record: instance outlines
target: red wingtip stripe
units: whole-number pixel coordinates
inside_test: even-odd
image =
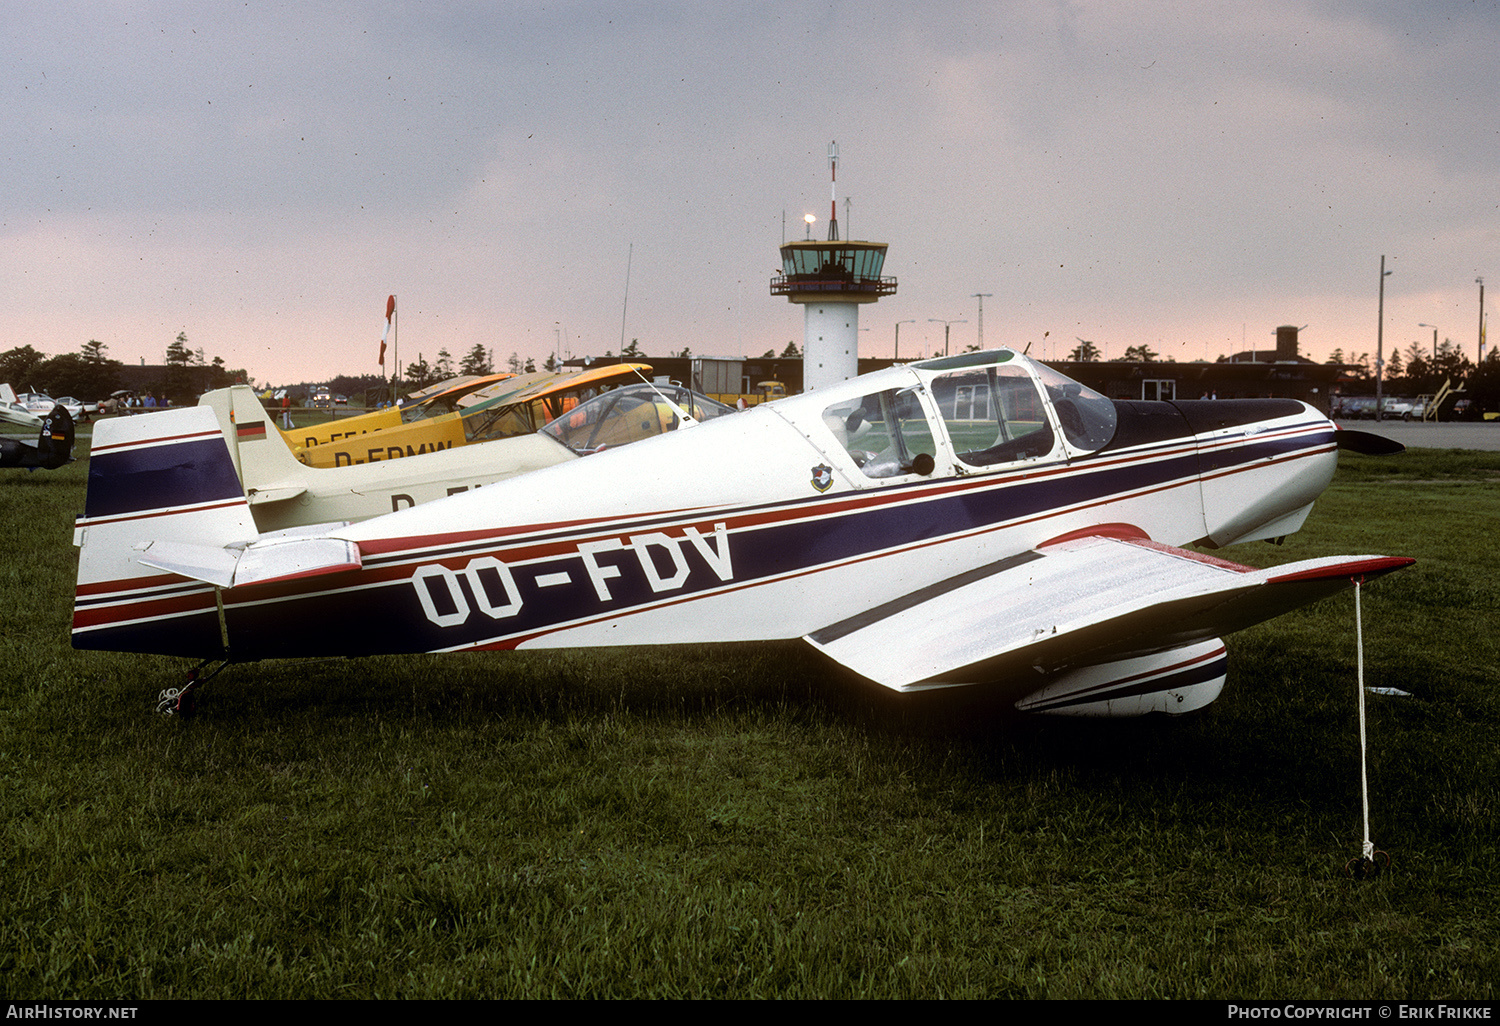
[[[1294,573],[1269,578],[1267,583],[1278,583],[1302,581],[1363,578],[1377,577],[1414,564],[1416,559],[1408,557],[1372,557],[1365,559],[1355,560],[1330,566],[1313,568]]]

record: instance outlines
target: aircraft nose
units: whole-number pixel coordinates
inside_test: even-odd
[[[1255,540],[1278,538],[1298,531],[1317,497],[1331,484],[1338,458],[1328,443],[1341,432],[1319,411],[1305,403],[1280,400],[1256,400],[1266,408],[1245,407],[1246,412],[1261,413],[1261,418],[1241,421],[1243,435],[1222,437],[1201,483],[1208,539],[1220,546]]]

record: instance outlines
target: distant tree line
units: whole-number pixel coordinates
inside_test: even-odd
[[[1435,348],[1420,342],[1412,342],[1403,350],[1394,348],[1385,362],[1382,375],[1382,390],[1385,394],[1414,396],[1433,394],[1447,382],[1455,386],[1461,382],[1466,383],[1470,398],[1474,398],[1476,389],[1486,392],[1500,374],[1500,364],[1492,348],[1481,365],[1476,365],[1452,339],[1445,339]],[[1333,351],[1326,363],[1345,366],[1347,378],[1352,379],[1360,389],[1373,394],[1376,374],[1373,357],[1367,352],[1347,355],[1340,349]],[[1490,403],[1487,409],[1500,409],[1500,401]]]
[[[202,392],[248,379],[244,370],[227,369],[219,356],[207,362],[203,349],[190,349],[186,333],[180,332],[164,351],[164,361],[161,365],[131,366],[109,357],[107,345],[93,338],[82,345],[80,352],[49,356],[27,345],[0,352],[0,382],[10,384],[17,392],[36,391],[56,397],[71,396],[87,401],[101,400],[120,390],[153,395],[174,405],[192,405]]]
[[[404,393],[417,390],[460,375],[484,376],[497,372],[490,351],[481,344],[475,344],[456,365],[451,354],[445,349],[439,351],[435,362],[430,363],[420,354],[417,361],[408,364],[398,386],[398,391]],[[514,351],[505,363],[506,369],[515,374],[536,372],[537,368],[534,358],[522,358]],[[550,355],[546,364],[549,370],[556,368],[555,362]]]

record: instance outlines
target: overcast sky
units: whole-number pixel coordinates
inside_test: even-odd
[[[573,355],[620,350],[622,333],[649,353],[758,354],[802,338],[802,310],[768,294],[782,240],[802,237],[807,212],[823,238],[830,201],[827,144],[837,139],[840,235],[887,242],[898,293],[862,310],[861,355],[889,356],[898,320],[903,354],[940,347],[946,318],[957,350],[977,341],[977,292],[984,300],[984,342],[1061,355],[1086,337],[1112,356],[1137,343],[1182,360],[1271,345],[1277,324],[1303,325],[1304,355],[1375,351],[1380,258],[1387,255],[1385,349],[1432,340],[1426,321],[1476,355],[1479,275],[1500,276],[1500,0],[1140,2],[825,2],[163,3],[0,0],[5,59],[0,69],[0,350],[26,344],[53,355],[98,338],[118,360],[158,363],[176,333],[261,382],[283,383],[374,371],[387,294],[398,295],[400,362],[483,346],[542,360],[561,338]]]

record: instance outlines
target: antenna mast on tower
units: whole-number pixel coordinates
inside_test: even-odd
[[[831,173],[831,213],[829,227],[828,241],[835,241],[839,239],[837,215],[836,184],[836,167],[838,156],[838,148],[835,140],[829,144],[829,157]]]
[[[855,377],[858,373],[858,308],[897,291],[897,279],[882,275],[887,243],[867,241],[839,241],[837,222],[836,168],[838,153],[836,142],[829,145],[830,166],[834,179],[828,242],[811,240],[811,226],[817,219],[810,213],[804,216],[809,229],[806,239],[781,244],[782,273],[770,281],[770,292],[804,307],[803,390],[812,391]]]

